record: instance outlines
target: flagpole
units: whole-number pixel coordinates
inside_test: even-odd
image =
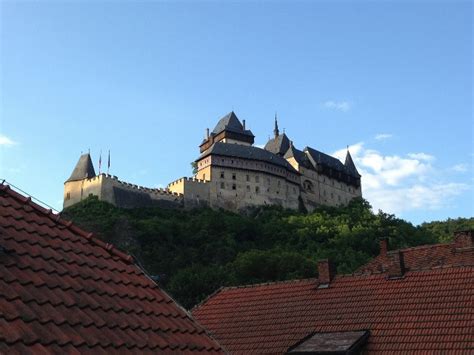
[[[101,173],[101,160],[102,162],[101,158],[102,150],[100,151],[99,164],[99,176]]]
[[[108,152],[108,163],[107,170],[107,174],[109,174],[110,164],[111,161],[110,156],[110,149]]]

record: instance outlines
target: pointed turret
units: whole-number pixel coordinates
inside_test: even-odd
[[[73,181],[84,180],[83,179],[95,177],[96,175],[91,158],[89,153],[88,153],[81,155],[71,175],[67,181],[65,182]]]
[[[357,170],[354,163],[348,148],[347,147],[347,152],[345,160],[345,167],[353,174],[360,177],[360,175]]]
[[[279,135],[279,131],[277,118],[277,114],[275,112],[275,116],[274,131],[274,136],[276,139]]]

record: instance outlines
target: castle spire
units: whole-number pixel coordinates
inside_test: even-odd
[[[345,164],[344,164],[349,170],[349,171],[355,175],[361,176],[360,175],[357,170],[354,163],[350,153],[349,150],[349,146],[347,146],[347,151],[346,155]]]
[[[277,113],[275,113],[275,118],[274,133],[275,138],[277,138],[279,135],[279,131],[277,117]]]
[[[73,171],[71,175],[67,181],[66,182],[72,181],[76,181],[94,177],[96,176],[92,161],[92,160],[89,153],[85,153],[87,154],[82,154]]]

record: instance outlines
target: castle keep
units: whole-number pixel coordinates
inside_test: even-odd
[[[361,189],[361,179],[348,150],[344,164],[337,159],[312,148],[297,149],[285,133],[280,134],[276,117],[273,138],[269,140],[263,149],[253,145],[255,135],[245,127],[245,119],[241,122],[232,111],[219,120],[212,132],[207,131],[206,136],[200,145],[200,155],[195,162],[197,171],[194,177],[183,177],[171,183],[164,189],[151,189],[121,181],[115,176],[107,174],[96,175],[89,153],[82,155],[69,179],[64,183],[64,207],[68,207],[91,195],[120,207],[127,208],[153,206],[169,208],[192,208],[202,206],[238,211],[252,206],[277,205],[292,209],[305,208],[309,211],[320,205],[334,206],[345,205],[353,198],[362,196]]]

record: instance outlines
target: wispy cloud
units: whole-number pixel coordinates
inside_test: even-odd
[[[431,155],[424,153],[409,153],[408,156],[409,157],[412,159],[416,160],[431,161],[435,160],[435,157]]]
[[[5,135],[1,134],[0,135],[0,146],[12,146],[17,144],[17,142],[16,142],[10,138]]]
[[[453,171],[463,173],[468,171],[468,165],[466,164],[457,164],[451,167],[452,172]]]
[[[366,148],[365,143],[361,142],[349,147],[351,154],[362,177],[363,196],[369,201],[376,210],[381,209],[386,212],[397,213],[420,209],[438,209],[448,206],[454,198],[472,187],[467,184],[440,180],[437,168],[432,165],[435,157],[426,153],[410,153],[405,156],[393,155],[385,155],[376,150]],[[337,150],[333,155],[342,160],[345,155],[346,149]],[[432,176],[438,176],[437,180],[433,180]]]
[[[351,103],[347,101],[336,101],[330,100],[323,103],[323,107],[324,107],[327,109],[335,110],[343,112],[345,112],[349,111],[352,107],[352,103]]]
[[[375,139],[381,141],[379,140],[384,140],[388,139],[392,137],[392,134],[382,133],[381,134],[377,134],[375,137]]]

